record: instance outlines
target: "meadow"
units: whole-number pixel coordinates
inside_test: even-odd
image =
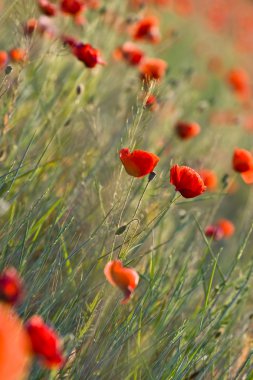
[[[29,348],[29,362],[22,374],[12,374],[16,354],[15,343],[10,350],[0,344],[0,380],[73,380],[130,380],[149,379],[170,380],[253,379],[252,249],[253,211],[253,155],[252,65],[253,49],[253,3],[247,0],[215,1],[180,0],[112,1],[78,0],[82,7],[75,12],[63,7],[64,0],[0,0],[0,92],[1,96],[0,121],[0,269],[16,268],[15,281],[22,281],[22,295],[19,302],[10,301],[0,283],[0,308],[7,303],[25,328],[32,316],[39,315],[55,334],[60,357],[51,360],[46,348],[52,344],[45,338],[37,350]],[[203,189],[197,194],[185,196],[184,190],[172,183],[171,170],[176,165],[193,169],[199,184],[203,180]],[[156,155],[160,160],[143,174],[142,157],[133,163],[132,156],[122,157],[122,148]],[[0,335],[15,342],[15,338],[8,335],[0,313]],[[116,261],[124,267],[116,275],[107,265]],[[242,169],[241,149],[248,159],[249,169]],[[149,58],[159,59],[158,67],[147,67]],[[126,283],[132,275],[139,279],[131,288]]]

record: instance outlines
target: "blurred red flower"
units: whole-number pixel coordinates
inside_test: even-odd
[[[106,63],[102,58],[100,54],[99,50],[98,50],[94,48],[89,44],[88,44],[79,43],[74,46],[73,45],[72,51],[75,56],[81,61],[85,64],[85,66],[89,68],[93,68],[98,64],[105,65]]]
[[[200,133],[201,129],[199,125],[199,124],[192,122],[188,122],[180,121],[176,124],[175,128],[177,135],[182,139],[189,139],[196,136]]]
[[[56,15],[57,11],[57,9],[56,5],[47,0],[38,0],[38,4],[41,11],[46,15],[51,17]]]
[[[224,218],[219,220],[213,225],[208,226],[205,230],[205,235],[214,239],[215,240],[220,240],[224,238],[226,239],[229,238],[233,235],[235,231],[235,227],[233,223],[229,220]]]
[[[204,183],[207,188],[207,190],[212,191],[216,190],[218,182],[217,176],[215,172],[211,170],[207,169],[199,169],[198,172],[203,180]]]
[[[164,60],[156,58],[144,58],[141,62],[139,66],[139,70],[141,78],[147,81],[154,80],[158,80],[162,79],[165,75],[166,71],[168,65],[167,64]]]
[[[250,98],[251,94],[251,89],[250,78],[248,74],[244,69],[240,68],[236,68],[231,70],[230,71],[227,78],[228,82],[240,100],[247,100]]]
[[[8,62],[8,53],[6,51],[2,50],[0,50],[0,69],[4,67]]]
[[[37,28],[38,24],[38,20],[34,18],[32,18],[27,20],[24,26],[24,31],[25,35],[29,36],[32,35],[36,28]]]
[[[115,260],[107,263],[104,269],[104,273],[106,278],[111,285],[119,287],[124,294],[124,299],[120,302],[123,304],[127,303],[130,299],[134,291],[138,284],[139,280],[139,275],[134,269],[130,268],[125,268],[120,260]]]
[[[160,40],[160,38],[159,23],[157,18],[153,16],[149,16],[142,19],[136,22],[133,26],[131,30],[131,34],[133,39],[138,40],[142,40],[153,43],[158,43]]]
[[[10,50],[9,55],[12,61],[17,62],[22,62],[26,61],[27,57],[27,54],[25,50],[21,48],[14,48]]]
[[[183,197],[188,198],[193,198],[202,194],[206,189],[206,187],[200,175],[196,171],[189,167],[185,166],[174,165],[170,170],[170,183],[175,186],[176,190],[180,192]]]
[[[114,58],[118,60],[124,60],[129,64],[134,66],[139,64],[144,56],[144,54],[142,50],[135,44],[129,41],[128,41],[123,44],[123,45],[116,48],[113,54]]]
[[[136,177],[142,177],[152,172],[156,166],[160,159],[154,154],[146,151],[140,150],[134,150],[131,154],[129,148],[122,148],[119,153],[121,162],[122,162],[126,171],[129,175]]]
[[[60,6],[62,11],[71,15],[75,16],[79,14],[85,9],[85,5],[83,0],[61,0]]]
[[[9,267],[11,268],[6,268],[0,275],[0,300],[5,301],[5,302],[13,305],[17,303],[21,300],[23,293],[23,284],[21,279],[18,273],[15,268]]]
[[[241,173],[253,170],[253,157],[250,151],[249,151],[245,149],[236,148],[234,151],[232,163],[233,165],[233,169],[236,171]]]
[[[26,322],[26,329],[30,339],[33,353],[41,358],[44,365],[48,368],[60,368],[64,362],[64,358],[62,352],[60,339],[54,330],[46,324],[40,316],[35,315]]]
[[[0,303],[0,374],[0,380],[23,380],[27,378],[31,359],[31,350],[29,338],[19,318],[10,306]]]
[[[159,108],[159,103],[157,101],[156,97],[152,94],[150,94],[146,100],[145,105],[145,107],[154,112],[155,110],[156,112]]]

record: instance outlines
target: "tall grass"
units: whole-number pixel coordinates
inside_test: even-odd
[[[127,39],[116,30],[117,20],[108,15],[114,11],[119,19],[134,16],[122,1],[107,2],[108,11],[90,11],[87,15],[88,23],[83,27],[78,27],[69,19],[62,18],[56,22],[62,32],[71,33],[99,48],[107,61],[107,66],[92,70],[85,69],[58,40],[47,40],[36,34],[27,39],[22,32],[23,21],[39,13],[33,1],[17,1],[5,2],[1,16],[1,48],[23,46],[29,50],[29,61],[24,64],[14,64],[11,74],[1,73],[1,155],[0,200],[1,268],[12,265],[18,269],[26,283],[26,299],[18,311],[25,320],[35,312],[54,325],[62,336],[68,361],[60,373],[48,372],[35,364],[30,379],[165,379],[251,379],[253,375],[251,343],[252,333],[251,297],[252,275],[252,190],[241,182],[231,170],[231,156],[235,146],[250,148],[252,139],[240,125],[218,126],[210,122],[212,113],[232,106],[240,112],[241,107],[223,80],[208,69],[208,59],[222,48],[225,65],[240,59],[225,38],[215,36],[205,28],[199,19],[183,19],[173,13],[161,13],[162,31],[167,36],[158,46],[142,45],[149,56],[158,56],[168,61],[169,69],[164,82],[151,84],[149,91],[155,92],[161,103],[160,111],[152,113],[143,106],[145,98],[136,70],[111,59],[114,48]],[[169,169],[172,163],[186,164],[194,168],[209,167],[218,172],[219,186],[218,191],[190,200],[175,196],[174,189],[169,183]],[[124,172],[118,157],[120,147],[140,148],[154,152],[162,158],[156,170],[156,178],[147,185],[147,179],[132,179]],[[104,278],[103,268],[110,259],[119,257],[127,265],[136,268],[140,275],[140,283],[130,303],[124,306],[120,305],[120,292],[109,285]],[[204,228],[219,217],[229,217],[236,225],[236,233],[229,241],[212,242],[205,237]],[[175,137],[173,126],[178,117],[198,120],[202,127],[202,135],[188,142],[182,142]],[[229,190],[234,182],[239,189],[233,194]],[[128,223],[128,227],[118,236],[117,230]]]

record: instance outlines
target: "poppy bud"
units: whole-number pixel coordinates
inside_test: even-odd
[[[124,225],[120,227],[116,230],[115,235],[119,235],[123,234],[127,227],[127,225]]]
[[[159,105],[155,96],[151,94],[150,94],[146,100],[145,105],[145,107],[154,112],[155,110],[156,112],[159,108]]]
[[[174,165],[170,170],[170,183],[175,186],[176,190],[180,192],[183,197],[188,198],[193,198],[202,194],[206,189],[206,187],[200,175],[196,171],[191,168],[186,166],[182,166]]]
[[[122,148],[119,153],[121,162],[122,162],[126,171],[129,175],[136,177],[142,177],[152,172],[158,163],[160,159],[155,154],[148,152],[140,150],[134,150],[131,154],[129,149],[127,148]]]
[[[139,275],[134,269],[130,268],[125,268],[120,260],[115,260],[107,263],[104,269],[104,273],[106,278],[111,285],[119,287],[124,294],[124,299],[120,302],[123,304],[127,303],[130,299],[131,296],[138,284],[139,280]]]
[[[188,122],[180,121],[176,124],[175,128],[177,135],[182,139],[189,139],[196,136],[200,133],[201,129],[199,125],[199,124],[192,122]]]
[[[208,237],[212,238],[217,241],[222,239],[223,235],[223,233],[222,229],[215,225],[209,225],[205,230],[205,235]]]
[[[83,11],[85,7],[84,2],[83,0],[62,0],[60,4],[62,12],[68,13],[69,14],[73,16],[75,16],[79,14]]]
[[[85,66],[89,68],[93,68],[98,64],[105,65],[106,63],[101,57],[100,52],[89,44],[88,44],[79,43],[74,46],[72,50],[74,55],[81,61],[85,64]]]
[[[52,17],[56,15],[57,11],[56,5],[47,0],[39,0],[38,3],[39,7],[43,14],[45,14],[47,16]]]
[[[21,279],[18,273],[15,268],[9,267],[11,268],[6,268],[0,275],[0,299],[5,302],[13,305],[18,303],[21,299],[23,294],[23,284]]]
[[[64,364],[64,359],[61,348],[61,343],[60,339],[54,330],[46,324],[40,316],[35,315],[27,321],[25,326],[31,342],[32,350],[34,354],[39,356],[43,363],[47,368],[59,368]]]
[[[30,18],[32,19],[27,20],[24,26],[24,34],[28,36],[31,36],[37,27],[38,25],[38,21],[34,18]]]

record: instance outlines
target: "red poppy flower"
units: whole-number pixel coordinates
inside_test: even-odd
[[[129,64],[134,66],[139,64],[143,58],[144,54],[142,50],[135,44],[131,42],[127,41],[121,46],[116,49],[113,54],[115,59],[120,60],[124,60]]]
[[[0,53],[0,69],[4,67],[8,62],[8,53],[5,51],[1,50]]]
[[[250,79],[247,72],[243,69],[239,68],[236,68],[231,70],[228,74],[228,79],[227,77],[228,82],[234,91],[241,100],[248,100],[251,95],[251,90]]]
[[[122,148],[119,153],[121,162],[122,162],[127,173],[132,176],[137,177],[142,177],[152,172],[156,166],[160,159],[154,154],[146,151],[138,150],[134,150],[131,154],[129,149],[127,148]]]
[[[130,268],[125,268],[120,260],[117,260],[108,262],[104,269],[104,273],[106,278],[111,285],[119,287],[124,294],[124,299],[120,302],[123,304],[127,303],[130,299],[131,296],[138,284],[139,280],[139,275],[134,269]]]
[[[31,350],[29,338],[20,319],[12,309],[10,306],[0,303],[0,377],[1,380],[18,380],[27,378],[31,359]]]
[[[234,151],[232,163],[233,163],[233,169],[238,172],[242,173],[253,170],[253,158],[252,154],[248,150],[236,148]]]
[[[15,268],[6,268],[0,275],[0,299],[8,303],[13,305],[17,303],[21,300],[23,292],[23,285],[22,281]]]
[[[51,368],[59,368],[64,364],[64,359],[61,348],[61,343],[60,339],[54,330],[46,324],[40,316],[35,315],[28,320],[26,324],[26,329],[30,339],[33,353],[41,358],[46,367]]]
[[[75,16],[79,14],[84,10],[85,6],[84,1],[82,0],[62,0],[60,5],[62,11],[71,15]]]
[[[12,61],[19,62],[24,62],[27,58],[27,54],[25,50],[21,48],[15,48],[11,50],[10,49],[9,55]]]
[[[158,43],[160,40],[160,34],[158,25],[159,25],[158,19],[156,17],[150,16],[151,17],[146,17],[140,20],[136,23],[135,24],[132,29],[132,35],[133,39],[138,40],[142,40],[153,43]]]
[[[152,80],[158,80],[162,79],[165,75],[166,71],[168,65],[167,64],[164,60],[156,58],[144,58],[141,62],[139,66],[139,68],[141,79],[143,79],[147,81]]]
[[[200,175],[196,171],[189,167],[185,166],[174,165],[170,170],[170,183],[175,186],[176,190],[180,192],[183,197],[188,198],[193,198],[197,196],[202,194],[206,189],[206,187]]]
[[[50,17],[55,16],[57,12],[57,8],[56,5],[47,0],[38,0],[38,4],[41,11],[46,15]]]
[[[85,64],[85,66],[89,68],[93,68],[98,64],[105,65],[106,63],[102,58],[99,51],[98,50],[94,48],[89,44],[78,43],[78,44],[74,46],[72,50],[74,55],[81,61]]]
[[[29,36],[32,35],[36,28],[37,28],[38,24],[38,20],[34,19],[36,18],[32,18],[27,20],[24,26],[24,31],[25,35]]]
[[[155,110],[156,112],[159,108],[159,103],[157,101],[156,97],[152,94],[150,94],[146,100],[145,105],[145,107],[154,112]]]
[[[216,190],[218,182],[217,176],[213,171],[206,169],[200,169],[202,170],[198,170],[198,172],[203,180],[204,183],[207,188],[207,190],[212,191]]]
[[[179,121],[176,125],[175,127],[177,135],[182,139],[189,139],[196,136],[200,133],[201,129],[198,123],[190,122]]]

